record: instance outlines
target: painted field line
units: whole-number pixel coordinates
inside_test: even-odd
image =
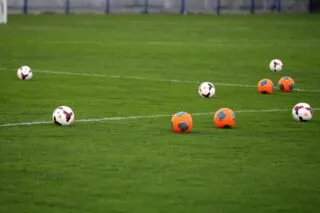
[[[63,75],[78,76],[92,77],[113,78],[126,79],[141,80],[156,81],[161,82],[182,83],[186,83],[199,84],[202,82],[198,81],[181,80],[173,79],[151,78],[139,76],[128,76],[108,75],[89,73],[69,72],[56,71],[50,70],[34,70],[35,72],[51,74]],[[254,85],[238,84],[230,83],[214,82],[215,85],[229,87],[242,87],[251,88],[255,88],[258,86]],[[305,89],[295,88],[296,91],[303,92],[316,92],[316,93],[320,92],[320,90],[311,90]],[[0,70],[10,70],[12,69],[5,68],[1,68],[0,66]],[[277,86],[273,88],[277,89]]]
[[[127,116],[106,117],[102,118],[79,119],[74,122],[79,123],[100,122],[105,121],[112,121],[131,120],[146,119],[155,118],[159,118],[166,117],[170,118],[173,114],[159,114],[157,115]],[[0,127],[6,127],[23,126],[42,125],[47,124],[51,124],[54,122],[50,121],[38,121],[34,122],[26,122],[16,123],[0,124]],[[263,110],[255,109],[251,109],[247,110],[236,110],[235,113],[264,113],[275,112],[290,111],[293,109],[261,109]],[[202,113],[189,113],[193,116],[197,116],[214,114],[214,112],[206,112]],[[319,110],[320,108],[313,108],[313,110]]]
[[[181,80],[173,79],[151,78],[139,76],[127,76],[111,75],[107,75],[91,73],[68,72],[59,71],[47,70],[46,70],[34,70],[34,72],[44,73],[49,74],[66,75],[75,76],[96,77],[109,78],[131,79],[136,80],[141,80],[156,81],[163,82],[182,83],[186,83],[199,84],[202,82],[198,81]],[[247,87],[254,88],[257,86],[253,85],[233,84],[231,83],[217,83],[216,81],[215,85],[231,87]],[[0,70],[10,70],[12,69],[4,68],[0,68]]]
[[[47,70],[35,70],[35,72],[45,73],[52,74],[59,74],[72,75],[79,76],[94,77],[113,78],[127,79],[140,80],[146,80],[153,81],[166,82],[185,83],[192,83],[197,84],[202,82],[195,81],[181,80],[170,79],[150,78],[139,76],[126,76],[112,75],[108,75],[88,73],[68,72],[55,71]]]
[[[35,72],[51,74],[65,75],[76,76],[94,77],[113,78],[127,79],[140,80],[156,81],[163,82],[182,83],[186,83],[199,84],[202,82],[198,81],[181,80],[173,79],[151,78],[139,76],[128,76],[108,75],[89,73],[69,72],[56,71],[50,70],[34,70]],[[255,88],[258,86],[254,85],[237,84],[231,83],[227,83],[215,82],[214,84],[219,86],[232,87],[240,87]],[[320,92],[320,90],[309,90],[297,88],[294,90],[302,92]],[[4,68],[0,68],[0,70],[8,70],[10,69]]]
[[[139,80],[143,80],[156,81],[163,82],[182,83],[186,83],[199,84],[202,82],[198,81],[181,80],[173,79],[151,78],[139,76],[128,76],[108,75],[89,73],[85,73],[65,72],[58,71],[44,70],[36,70],[34,71],[39,72],[51,74],[59,74],[74,75],[90,77],[96,77],[113,78],[130,79]],[[214,82],[215,85],[229,87],[241,87],[254,88],[258,87],[256,85],[236,84],[232,83],[228,83]],[[305,92],[320,92],[320,90],[309,90],[297,88],[295,88],[296,91]]]

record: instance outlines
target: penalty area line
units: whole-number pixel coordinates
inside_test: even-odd
[[[95,122],[112,121],[131,120],[146,119],[159,118],[166,117],[170,117],[173,115],[171,114],[157,114],[159,115],[131,116],[123,116],[109,117],[99,118],[79,119],[74,122],[77,123],[84,123]],[[51,124],[54,122],[50,121],[39,121],[33,122],[29,121],[31,122],[10,123],[4,124],[0,124],[0,127],[7,127],[22,126],[43,125],[47,124]],[[264,113],[275,112],[290,111],[293,109],[283,109],[277,108],[279,109],[263,109],[261,110],[257,109],[239,110],[233,111],[236,113]],[[197,116],[214,114],[214,112],[206,112],[200,113],[189,113],[193,116]],[[313,108],[313,110],[319,110],[320,108]]]

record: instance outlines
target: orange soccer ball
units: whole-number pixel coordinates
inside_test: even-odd
[[[235,126],[235,115],[233,111],[231,109],[227,108],[220,108],[214,115],[214,122],[216,127],[221,128],[231,128]]]
[[[193,126],[193,123],[192,118],[190,114],[186,112],[179,112],[175,114],[174,114],[171,119],[172,130],[177,133],[187,133],[191,131]]]
[[[283,77],[279,80],[278,85],[279,89],[285,92],[291,92],[293,89],[295,85],[294,80],[290,77]]]
[[[259,81],[258,84],[258,92],[264,94],[272,94],[273,92],[273,82],[271,80],[267,79],[263,79]]]

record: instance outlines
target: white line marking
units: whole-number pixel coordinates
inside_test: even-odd
[[[84,73],[64,72],[59,71],[43,70],[36,70],[34,71],[39,72],[51,74],[60,74],[75,75],[91,77],[96,77],[115,78],[131,79],[138,80],[146,80],[155,81],[166,82],[185,83],[190,83],[199,84],[202,82],[198,81],[183,80],[171,79],[159,79],[137,76],[114,76],[116,75],[111,76],[100,74],[96,74],[92,73],[88,74]],[[214,84],[219,86],[234,87],[240,87],[255,88],[258,86],[254,85],[237,84],[231,83],[223,83],[215,82]],[[304,92],[320,92],[320,90],[309,90],[297,88],[294,90]]]
[[[200,83],[202,82],[195,81],[181,80],[169,79],[158,79],[150,78],[139,76],[126,76],[110,75],[112,76],[107,75],[90,73],[90,74],[85,73],[69,72],[54,71],[48,70],[33,70],[36,72],[52,74],[57,74],[81,76],[91,77],[95,77],[114,78],[130,79],[137,80],[146,80],[164,82],[168,82],[187,83]],[[222,83],[222,85],[226,85],[228,84]],[[230,86],[229,83],[228,86]],[[217,83],[216,85],[218,85]]]
[[[136,80],[143,80],[154,81],[163,82],[182,83],[186,83],[199,84],[202,82],[198,81],[183,80],[171,79],[152,78],[137,76],[128,76],[108,75],[89,73],[69,72],[56,71],[50,70],[34,70],[35,72],[51,74],[65,75],[76,76],[94,77],[113,78],[131,79]],[[233,87],[235,87],[256,88],[258,86],[254,85],[239,84],[229,83],[224,83],[214,82],[214,84],[218,86]],[[320,90],[311,90],[305,89],[295,88],[295,91],[304,92],[313,92],[317,93],[320,92]],[[4,68],[0,68],[0,70],[10,70],[12,69]],[[277,86],[273,88],[277,89]]]
[[[157,115],[136,116],[123,116],[111,117],[99,118],[81,119],[74,121],[77,123],[100,122],[105,121],[112,121],[131,120],[144,119],[153,118],[170,117],[173,115],[167,114],[159,114]],[[34,122],[27,122],[15,123],[1,124],[0,127],[4,127],[23,126],[39,125],[46,124],[51,124],[54,122],[50,121],[38,121]],[[293,109],[261,109],[263,110],[255,109],[252,109],[248,110],[236,110],[235,113],[262,113],[275,112],[290,111]],[[189,113],[193,116],[197,116],[214,114],[214,112],[206,112],[202,113]],[[320,108],[313,108],[313,110],[320,110]]]
[[[54,122],[51,121],[38,121],[34,122],[27,122],[15,123],[1,124],[0,127],[5,127],[20,126],[27,126],[36,125],[49,124]]]

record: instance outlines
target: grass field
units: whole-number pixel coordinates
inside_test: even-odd
[[[312,122],[299,123],[292,120],[290,109],[298,102],[308,102],[315,109],[320,107],[320,38],[320,15],[206,16],[131,16],[117,15],[111,16],[89,15],[38,15],[34,16],[9,16],[9,24],[0,27],[0,213],[62,213],[66,212],[83,213],[107,212],[156,213],[272,213],[303,213],[320,212],[320,112],[315,110]],[[78,120],[83,120],[67,128],[58,127],[51,124],[4,126],[10,124],[51,120],[52,111],[59,105],[68,105],[72,107]],[[304,90],[287,93],[276,91],[271,95],[258,95],[255,86],[261,78],[270,78],[276,84],[281,76],[290,76],[295,79],[296,87]],[[172,133],[170,126],[170,115],[180,111],[186,111],[193,115],[194,123],[193,132],[185,135]],[[221,107],[230,107],[236,112],[237,124],[234,129],[216,129],[213,124],[212,113]],[[216,96],[212,99],[202,99],[197,92],[198,84],[203,81],[212,81],[216,86]],[[21,81],[16,78],[16,69],[24,63],[34,68],[34,78],[30,81]],[[281,73],[269,72],[268,63],[272,58],[281,58],[286,66]],[[106,120],[89,122],[82,119],[102,119]]]

